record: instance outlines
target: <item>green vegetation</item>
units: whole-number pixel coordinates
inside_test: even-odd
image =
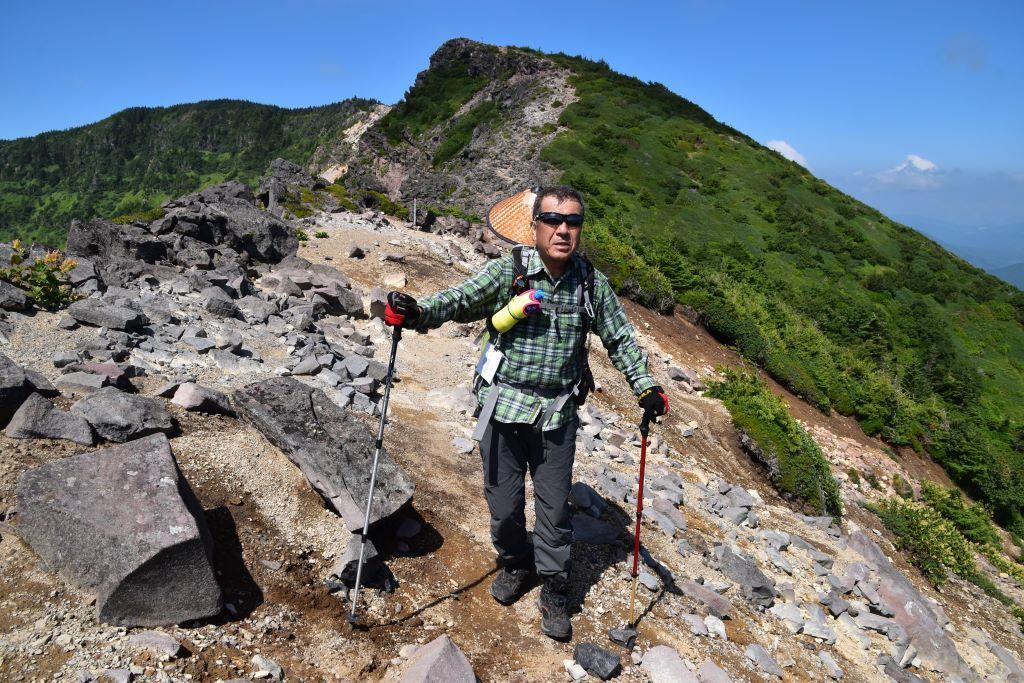
[[[922,501],[951,523],[966,538],[977,545],[1001,548],[1001,539],[992,522],[989,513],[980,505],[967,503],[959,490],[946,488],[925,480],[921,485],[921,495]]]
[[[346,188],[342,184],[335,183],[323,188],[323,192],[325,192],[337,199],[341,207],[345,210],[352,212],[358,212],[359,208],[350,197]]]
[[[307,242],[309,238],[307,232],[301,228],[297,228],[295,231],[296,238],[303,243]]]
[[[387,195],[380,192],[369,190],[361,190],[361,202],[365,205],[375,208],[388,215],[394,216],[404,220],[410,220],[410,211],[407,206],[392,201]]]
[[[1024,293],[973,267],[926,238],[835,189],[662,86],[614,73],[606,64],[564,55],[546,55],[576,74],[570,79],[579,99],[562,110],[561,131],[540,157],[562,171],[561,180],[582,190],[587,197],[587,223],[583,235],[584,248],[618,288],[645,304],[666,311],[674,302],[694,308],[718,339],[731,345],[797,395],[823,410],[855,416],[867,433],[932,455],[971,496],[986,502],[1000,524],[1024,534]]]
[[[773,478],[773,483],[784,496],[800,501],[817,513],[825,513],[840,519],[842,512],[838,485],[831,473],[828,463],[819,448],[804,429],[795,421],[784,404],[755,373],[724,369],[725,381],[710,384],[709,394],[723,401],[737,426],[755,441],[769,459],[774,458],[777,462],[777,474]]]
[[[12,245],[12,251],[9,268],[0,268],[0,279],[5,280],[25,291],[27,297],[37,307],[49,310],[55,310],[69,304],[77,298],[68,282],[67,273],[76,266],[75,260],[63,258],[59,252],[52,251],[33,261],[29,261],[29,250],[23,246],[20,240],[14,239]]]
[[[110,219],[113,223],[124,224],[135,222],[150,223],[164,217],[166,212],[162,207],[157,207],[152,209],[116,216]]]
[[[316,231],[313,236],[319,239],[324,239],[329,237],[329,234],[325,231]]]
[[[298,163],[307,163],[318,148],[332,148],[358,115],[374,104],[371,100],[351,99],[340,103],[304,109],[287,109],[241,101],[219,100],[161,108],[131,108],[91,125],[9,141],[0,141],[0,241],[18,236],[57,247],[64,243],[69,222],[75,218],[120,216],[129,221],[159,206],[163,201],[232,178],[254,185],[273,159],[280,156]]]
[[[454,157],[468,145],[477,127],[494,122],[500,117],[500,107],[493,101],[489,100],[476,106],[464,115],[458,118],[450,127],[444,140],[433,156],[432,165],[436,168]]]
[[[461,106],[471,99],[474,94],[488,82],[487,76],[469,74],[467,69],[456,64],[448,64],[434,67],[419,76],[415,84],[406,93],[404,99],[389,111],[381,120],[378,125],[391,142],[399,142],[407,136],[415,138],[427,130],[450,119]]]
[[[892,498],[877,504],[869,504],[869,508],[879,516],[885,525],[897,537],[897,547],[908,553],[910,559],[931,583],[938,586],[947,580],[947,569],[964,578],[973,579],[978,573],[971,544],[957,529],[955,525],[927,505],[916,503],[899,498]]]

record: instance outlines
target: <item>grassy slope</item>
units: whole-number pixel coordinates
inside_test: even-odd
[[[1024,504],[1024,325],[1024,294],[950,254],[930,240],[850,198],[742,134],[714,121],[707,113],[661,86],[614,74],[605,64],[559,55],[554,58],[577,73],[572,81],[581,99],[566,109],[560,122],[567,128],[544,152],[543,158],[563,170],[563,179],[588,193],[592,247],[605,267],[631,277],[641,299],[657,304],[666,294],[703,312],[714,333],[766,368],[776,378],[819,407],[856,415],[869,433],[879,433],[892,442],[930,451],[962,485],[991,504],[1001,522],[1022,527]]]
[[[131,108],[91,125],[10,141],[0,141],[0,241],[17,237],[58,245],[64,241],[71,218],[108,217],[152,208],[164,200],[230,178],[254,184],[272,159],[280,156],[304,165],[320,144],[336,144],[357,113],[374,103],[368,100],[352,99],[340,103],[304,109],[290,109],[231,100],[208,101],[162,108]]]

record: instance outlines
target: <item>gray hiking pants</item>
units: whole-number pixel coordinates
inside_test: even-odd
[[[572,527],[568,504],[578,420],[574,419],[569,423],[551,431],[539,432],[532,425],[500,423],[491,419],[480,442],[483,465],[484,489],[491,517],[491,537],[501,565],[513,567],[528,565],[532,554],[538,573],[542,576],[560,575],[567,579],[569,574]],[[532,549],[526,530],[525,505],[525,475],[528,469],[533,481],[536,519]]]

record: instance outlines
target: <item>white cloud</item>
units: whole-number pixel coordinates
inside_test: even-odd
[[[937,187],[941,184],[942,175],[939,166],[930,160],[915,154],[908,154],[902,162],[894,167],[875,174],[874,178],[883,184],[900,186],[911,189],[929,189]]]
[[[801,165],[806,168],[808,167],[806,158],[791,145],[787,142],[783,140],[771,140],[766,143],[766,147],[777,152],[785,158]]]

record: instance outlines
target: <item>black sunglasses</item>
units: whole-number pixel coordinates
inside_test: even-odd
[[[543,212],[535,216],[535,219],[551,227],[557,227],[561,225],[563,221],[571,228],[579,228],[583,226],[584,215],[575,213],[571,214],[564,214],[556,212]]]

